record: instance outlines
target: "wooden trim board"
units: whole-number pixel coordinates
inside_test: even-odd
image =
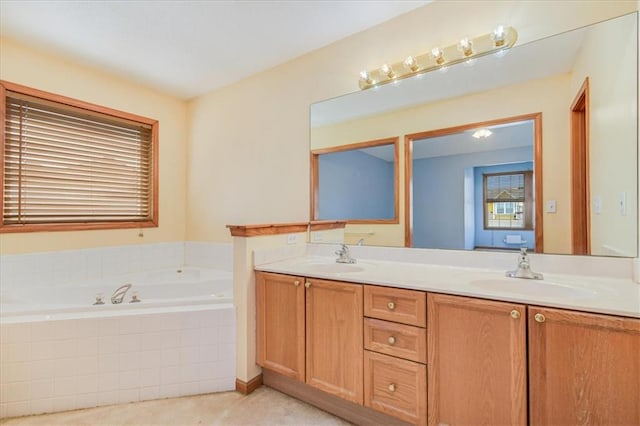
[[[292,223],[270,224],[246,225],[227,225],[232,236],[244,237],[248,237],[294,233],[301,232],[307,232],[308,224],[306,223]]]
[[[263,384],[312,405],[343,419],[356,424],[371,426],[380,425],[380,426],[405,425],[410,424],[398,419],[337,397],[323,392],[303,383],[271,371],[263,368]]]
[[[235,383],[235,387],[236,391],[244,395],[247,395],[251,393],[261,386],[262,386],[263,382],[263,378],[262,373],[252,379],[248,382],[245,382],[237,378]]]

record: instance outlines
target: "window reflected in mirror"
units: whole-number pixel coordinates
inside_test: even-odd
[[[349,223],[398,223],[398,137],[319,149],[311,152],[312,184],[312,220],[345,220]]]

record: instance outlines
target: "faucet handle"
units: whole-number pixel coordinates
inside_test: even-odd
[[[527,247],[524,246],[520,248],[520,250],[521,254],[526,255],[527,255]]]

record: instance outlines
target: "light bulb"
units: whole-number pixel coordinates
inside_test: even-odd
[[[419,67],[414,57],[412,56],[408,56],[410,57],[407,57],[403,63],[404,63],[404,65],[412,71],[414,72],[418,70],[420,68]]]
[[[366,70],[364,70],[360,72],[360,79],[364,82],[368,84],[372,84],[373,82],[369,74]]]
[[[438,47],[434,47],[431,51],[431,55],[435,61],[437,65],[442,65],[445,61],[443,54],[443,50]]]
[[[463,37],[465,38],[461,39],[458,45],[458,49],[462,52],[465,57],[467,57],[473,54],[473,47],[472,49],[473,44],[469,38],[467,37]]]
[[[507,32],[506,28],[502,25],[498,25],[493,31],[491,35],[495,47],[499,47],[504,45],[506,41]]]
[[[393,70],[389,65],[385,63],[380,67],[380,71],[389,78],[392,79],[395,77],[395,74]]]

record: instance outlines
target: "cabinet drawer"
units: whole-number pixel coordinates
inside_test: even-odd
[[[422,327],[426,327],[426,293],[421,291],[372,286],[365,286],[364,291],[364,312],[365,316],[397,322]]]
[[[365,406],[414,424],[426,424],[426,393],[427,389],[426,378],[426,366],[416,363],[368,351],[364,351],[365,371],[364,377],[365,393]]]
[[[365,318],[364,325],[364,345],[365,349],[382,353],[426,364],[426,330],[422,328],[380,320],[375,319]]]

